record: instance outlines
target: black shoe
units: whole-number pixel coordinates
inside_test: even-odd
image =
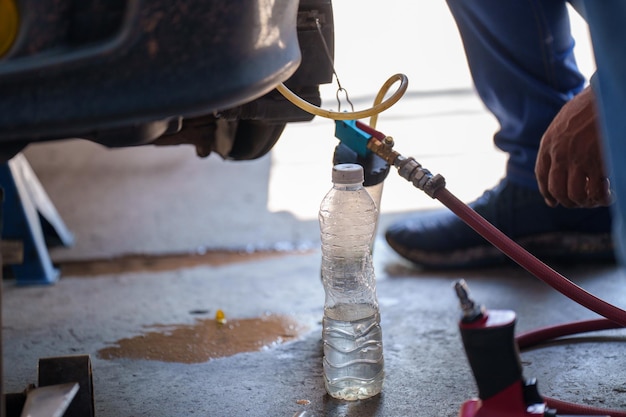
[[[569,209],[562,207],[551,208],[547,206],[539,192],[513,184],[504,179],[496,186],[468,205],[508,236],[542,260],[571,261],[615,262],[611,232],[611,216],[609,207],[589,209]],[[417,213],[390,226],[386,232],[386,241],[400,255],[418,265],[432,269],[447,269],[488,266],[505,262],[508,258],[449,210],[445,208],[431,212]]]

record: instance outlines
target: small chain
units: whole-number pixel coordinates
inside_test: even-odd
[[[346,101],[350,104],[351,110],[354,113],[354,106],[349,97],[348,92],[341,84],[337,73],[335,69],[334,62],[333,58],[331,54],[325,39],[323,35],[319,18],[316,18],[315,21],[318,32],[320,36],[327,56],[330,62],[332,67],[332,71],[335,77],[338,87],[336,94],[338,105],[338,111],[341,111],[341,104],[340,93],[344,93]]]

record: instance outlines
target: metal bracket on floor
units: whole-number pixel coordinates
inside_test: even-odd
[[[20,153],[7,162],[0,164],[0,185],[4,190],[2,238],[2,255],[4,259],[4,265],[10,265],[14,276],[18,285],[38,285],[55,283],[59,276],[59,271],[53,266],[48,251],[47,244],[69,246],[73,244],[74,238],[64,223],[36,175],[24,155]]]
[[[35,416],[94,417],[95,411],[93,381],[91,360],[89,355],[66,356],[43,358],[38,361],[38,385],[31,384],[22,392],[5,394],[6,410],[6,417]]]

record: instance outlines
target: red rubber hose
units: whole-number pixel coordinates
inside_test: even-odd
[[[547,406],[558,411],[558,415],[592,415],[616,417],[626,417],[626,412],[618,410],[597,408],[595,407],[572,403],[543,396]]]
[[[591,294],[539,260],[511,239],[451,193],[444,187],[434,193],[435,197],[482,236],[509,257],[529,272],[569,298],[621,326],[626,326],[626,311],[619,308]]]
[[[607,319],[594,319],[569,323],[541,328],[520,334],[516,338],[519,348],[524,349],[555,339],[566,336],[594,331],[614,329],[623,327]],[[567,402],[544,396],[543,397],[548,407],[554,409],[558,410],[559,414],[586,415],[608,415],[612,417],[626,417],[626,412],[618,410],[600,408]]]
[[[581,321],[540,328],[517,335],[516,339],[518,346],[522,350],[551,340],[566,336],[588,332],[621,328],[622,326],[607,319],[595,319],[591,320]]]

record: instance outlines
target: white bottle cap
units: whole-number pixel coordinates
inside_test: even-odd
[[[333,167],[332,174],[332,179],[333,183],[338,184],[352,184],[357,183],[362,184],[364,180],[364,175],[362,166],[358,164],[348,163],[343,164],[338,164]]]

